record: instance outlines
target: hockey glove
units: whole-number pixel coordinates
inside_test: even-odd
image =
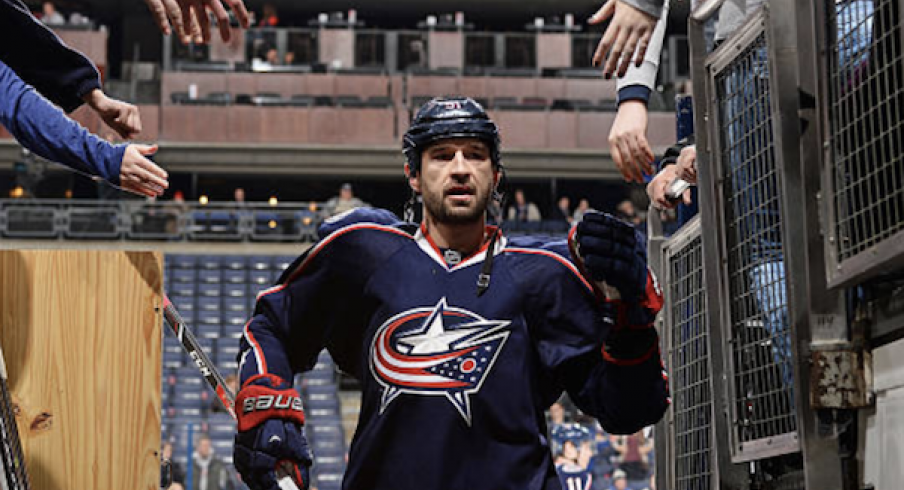
[[[604,282],[618,290],[623,301],[638,302],[644,294],[647,281],[647,269],[645,243],[633,226],[605,213],[591,211],[584,214],[582,221],[577,226],[573,239],[576,244],[577,252],[587,273],[594,282],[600,283]]]
[[[287,473],[302,490],[309,488],[309,468],[312,463],[312,456],[302,430],[304,419],[301,397],[291,385],[275,375],[258,375],[248,379],[236,397],[236,411],[238,426],[234,449],[234,464],[242,476],[243,481],[253,490],[279,490],[278,478]]]
[[[614,309],[615,325],[604,342],[603,355],[607,360],[621,364],[633,364],[642,362],[652,356],[658,347],[658,336],[653,325],[656,316],[662,305],[662,299],[654,278],[647,268],[645,241],[631,225],[605,213],[592,211],[585,214],[582,221],[574,228],[570,239],[572,252],[584,273],[596,284],[598,296],[605,297],[605,302]],[[611,288],[617,289],[617,294],[611,293]]]

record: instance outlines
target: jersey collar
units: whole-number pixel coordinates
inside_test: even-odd
[[[422,223],[413,237],[415,241],[422,251],[448,271],[453,271],[474,265],[482,263],[487,254],[488,241],[484,241],[481,247],[475,252],[469,256],[462,259],[460,263],[451,267],[446,263],[441,252]],[[494,255],[501,254],[507,243],[507,238],[500,232],[494,246]],[[485,228],[487,238],[498,227],[489,225]]]

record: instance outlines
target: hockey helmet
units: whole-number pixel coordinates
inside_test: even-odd
[[[466,137],[478,138],[489,146],[491,162],[497,168],[501,168],[500,143],[498,128],[480,104],[468,97],[438,97],[429,101],[418,110],[403,138],[403,150],[412,176],[417,174],[420,168],[422,151],[428,146],[437,140]]]

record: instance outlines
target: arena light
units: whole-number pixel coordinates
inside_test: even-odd
[[[205,195],[201,195],[199,198],[199,204],[203,206],[207,205],[209,201],[208,197]]]
[[[275,229],[277,226],[277,222],[274,220],[270,220],[268,223],[269,228],[271,229]]]
[[[10,197],[13,198],[20,198],[24,196],[24,190],[22,186],[15,186],[10,192]]]
[[[278,202],[278,200],[276,196],[271,196],[268,201],[269,205],[273,207],[277,206]]]

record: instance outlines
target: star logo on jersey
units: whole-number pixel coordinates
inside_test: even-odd
[[[470,426],[471,420],[469,396],[478,392],[510,333],[506,328],[511,321],[488,320],[468,310],[448,306],[445,297],[433,307],[411,309],[390,318],[376,331],[371,350],[371,369],[377,381],[383,388],[380,413],[401,394],[446,397]]]

